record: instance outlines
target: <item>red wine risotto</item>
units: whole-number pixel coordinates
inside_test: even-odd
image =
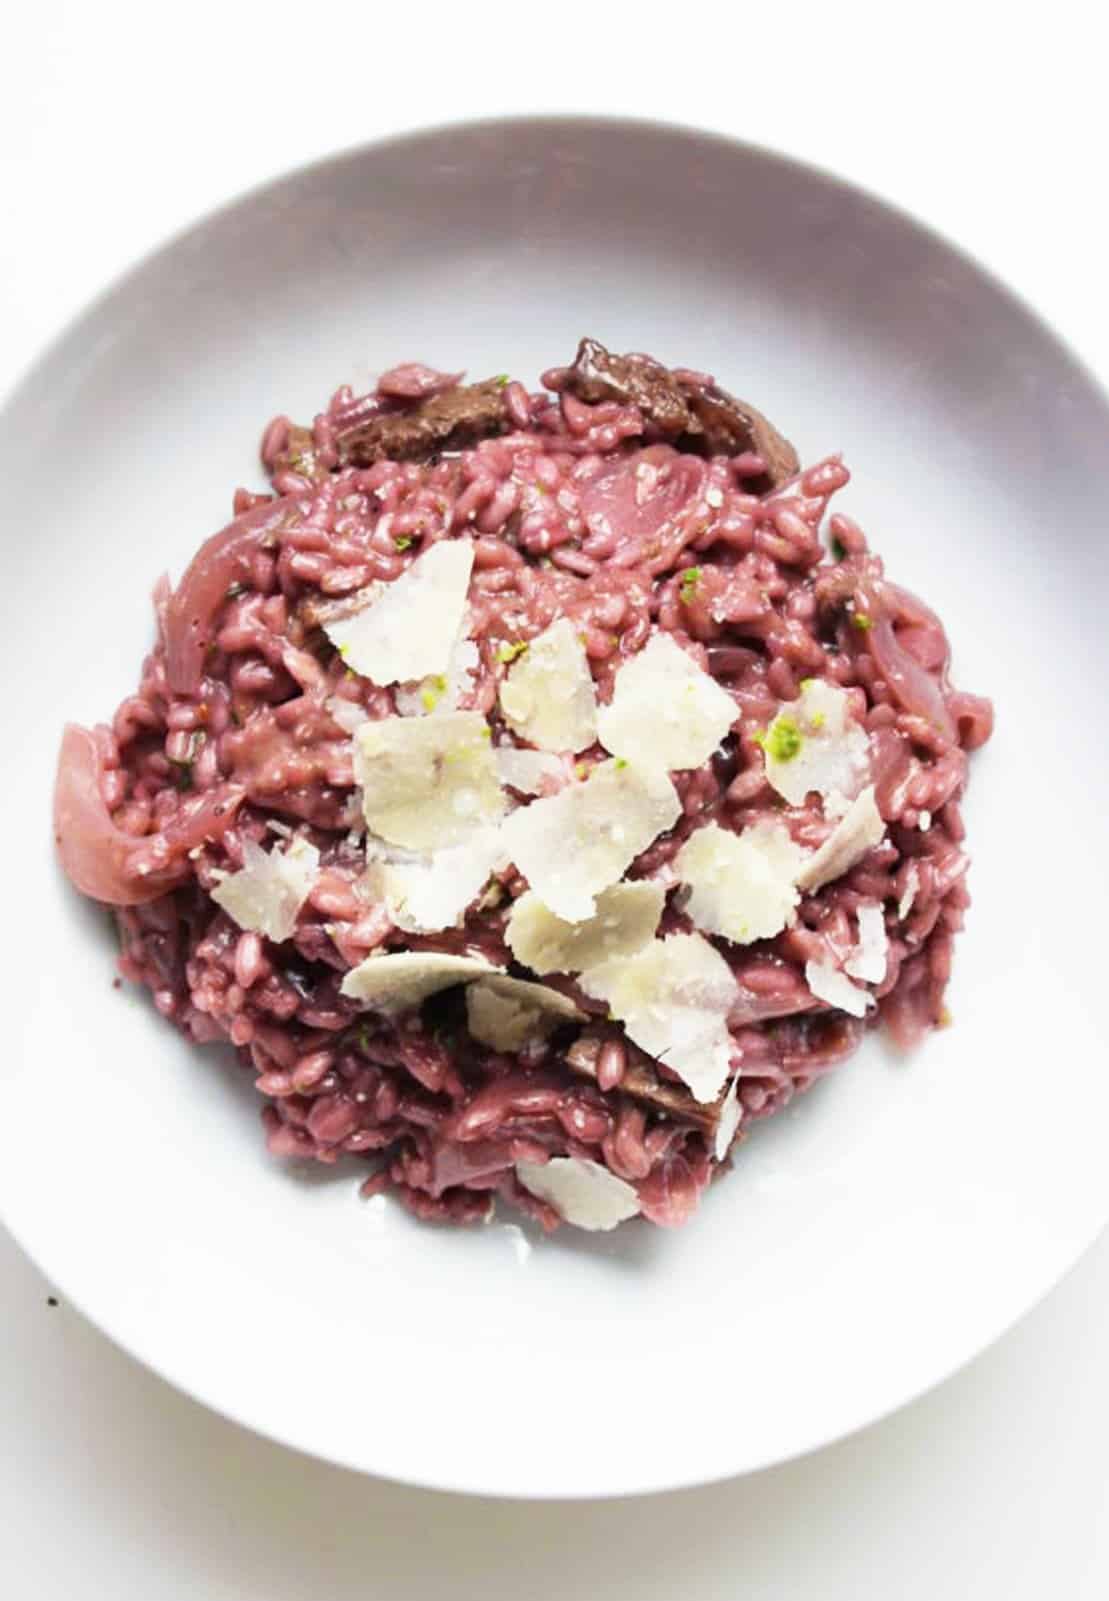
[[[944,626],[924,603],[889,580],[856,522],[827,508],[850,474],[835,455],[806,468],[766,417],[701,374],[584,341],[571,365],[548,370],[535,391],[504,374],[475,384],[415,363],[393,368],[364,396],[342,387],[309,429],[278,416],[261,440],[269,493],[236,492],[231,523],[204,543],[176,587],[156,586],[157,642],[110,725],[66,728],[56,777],[55,832],[62,864],[76,888],[116,909],[123,977],[148,988],[161,1014],[197,1044],[228,1040],[254,1078],[273,1155],[361,1165],[366,1195],[386,1193],[423,1220],[487,1221],[498,1199],[542,1225],[608,1229],[638,1214],[663,1227],[685,1222],[746,1131],[848,1056],[878,1022],[905,1048],[946,1020],[943,996],[968,899],[961,803],[969,756],[992,732],[990,702],[952,688]]]

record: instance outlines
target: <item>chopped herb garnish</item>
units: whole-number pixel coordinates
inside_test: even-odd
[[[496,654],[499,661],[505,664],[511,663],[528,649],[528,642],[521,640],[513,642],[504,641],[498,646]]]
[[[703,570],[699,567],[692,567],[685,570],[681,575],[680,592],[681,601],[685,604],[689,604],[696,593]]]
[[[440,698],[440,694],[434,689],[430,687],[425,687],[421,693],[421,701],[426,711],[430,712],[434,710]]]
[[[761,737],[756,736],[767,755],[777,762],[787,762],[793,759],[800,751],[804,739],[794,719],[780,714]]]
[[[589,769],[587,763],[580,762],[575,765],[575,775],[579,780],[583,780],[587,777]]]
[[[627,760],[621,757],[617,757],[615,760],[615,767],[617,771],[621,771],[627,768],[628,765]]]
[[[869,631],[873,626],[873,620],[868,614],[855,611],[850,614],[850,619],[852,626],[862,631]]]
[[[830,550],[833,557],[837,562],[844,560],[847,553],[845,547],[838,537],[832,536],[830,543]]]
[[[408,549],[412,545],[413,541],[412,537],[407,535],[394,536],[394,546],[398,552],[402,552]]]
[[[510,383],[510,376],[506,373],[497,374],[494,380],[498,388],[503,389]]]
[[[809,719],[809,725],[814,730],[818,730],[825,724],[826,718],[824,713],[820,712],[815,712]]]

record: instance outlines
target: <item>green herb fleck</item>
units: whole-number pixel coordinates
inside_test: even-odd
[[[699,566],[685,569],[681,576],[680,587],[680,600],[687,605],[691,603],[696,593],[702,574],[702,570]]]
[[[855,611],[850,614],[851,625],[863,632],[868,631],[873,627],[873,619],[866,613]]]
[[[506,373],[497,374],[494,380],[498,388],[503,389],[510,383],[510,375]]]
[[[398,552],[402,552],[408,549],[412,545],[413,541],[412,537],[407,535],[394,536],[394,546]]]
[[[811,688],[812,688],[816,681],[812,677],[808,677],[800,681],[800,688],[803,693]]]
[[[760,743],[768,756],[776,762],[785,763],[795,758],[801,749],[803,738],[800,730],[793,719],[784,715],[779,715],[770,726]]]
[[[627,768],[628,764],[627,760],[621,757],[617,757],[614,764],[617,771],[621,771]]]
[[[528,650],[528,641],[519,640],[512,642],[505,641],[498,646],[496,654],[499,661],[504,664],[509,664],[522,654]]]
[[[589,769],[587,763],[580,762],[575,765],[575,775],[580,780],[584,780],[588,775]]]
[[[826,719],[824,713],[819,712],[812,714],[809,720],[809,725],[812,730],[819,730],[825,723]]]
[[[434,689],[430,687],[425,687],[421,693],[421,701],[426,711],[430,712],[434,710],[440,698],[440,694]]]
[[[844,560],[847,553],[845,547],[838,537],[832,536],[830,543],[830,551],[835,561],[840,562]]]

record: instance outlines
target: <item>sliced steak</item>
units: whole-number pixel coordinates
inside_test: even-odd
[[[342,465],[368,466],[383,459],[425,461],[442,451],[460,449],[505,432],[509,426],[503,398],[504,379],[494,378],[470,385],[458,385],[430,395],[412,408],[378,414],[346,431],[339,432],[336,442]]]
[[[750,478],[751,487],[760,492],[779,486],[799,470],[799,460],[793,447],[759,410],[732,396],[703,375],[683,370],[671,371],[648,356],[639,354],[615,355],[594,339],[582,338],[573,365],[562,372],[560,386],[589,404],[609,400],[636,406],[662,437],[682,449],[710,456],[755,453],[763,459],[765,472]]]
[[[285,447],[272,463],[271,472],[272,477],[284,472],[294,473],[312,483],[319,483],[328,477],[328,469],[318,460],[313,430],[296,424],[290,424]]]

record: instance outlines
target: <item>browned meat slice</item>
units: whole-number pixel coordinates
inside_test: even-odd
[[[625,1042],[628,1053],[627,1067],[618,1088],[634,1099],[678,1122],[697,1128],[711,1139],[718,1124],[724,1096],[713,1103],[699,1103],[685,1086],[661,1077],[650,1059],[629,1042]],[[566,1053],[566,1063],[576,1073],[595,1080],[598,1059],[605,1037],[587,1031],[578,1038]]]
[[[420,461],[446,450],[461,448],[505,432],[509,424],[503,400],[504,379],[495,378],[471,385],[458,385],[430,396],[412,408],[375,415],[338,436],[337,445],[342,465],[367,466],[384,459]]]
[[[712,456],[754,452],[763,459],[766,472],[751,480],[752,487],[761,491],[776,487],[797,472],[800,464],[795,450],[759,410],[733,397],[703,376],[682,370],[672,371],[644,354],[614,355],[596,340],[582,338],[573,365],[563,371],[562,386],[589,404],[610,399],[636,406],[667,440],[681,448]]]
[[[565,370],[564,386],[583,401],[593,404],[608,400],[635,405],[672,442],[689,431],[693,419],[686,399],[671,372],[648,356],[636,354],[614,355],[596,340],[586,337],[580,341],[573,366]]]
[[[272,464],[271,477],[283,472],[293,472],[312,482],[320,482],[328,476],[328,470],[319,462],[316,452],[314,435],[311,429],[294,424],[289,426],[287,442],[284,449]]]

